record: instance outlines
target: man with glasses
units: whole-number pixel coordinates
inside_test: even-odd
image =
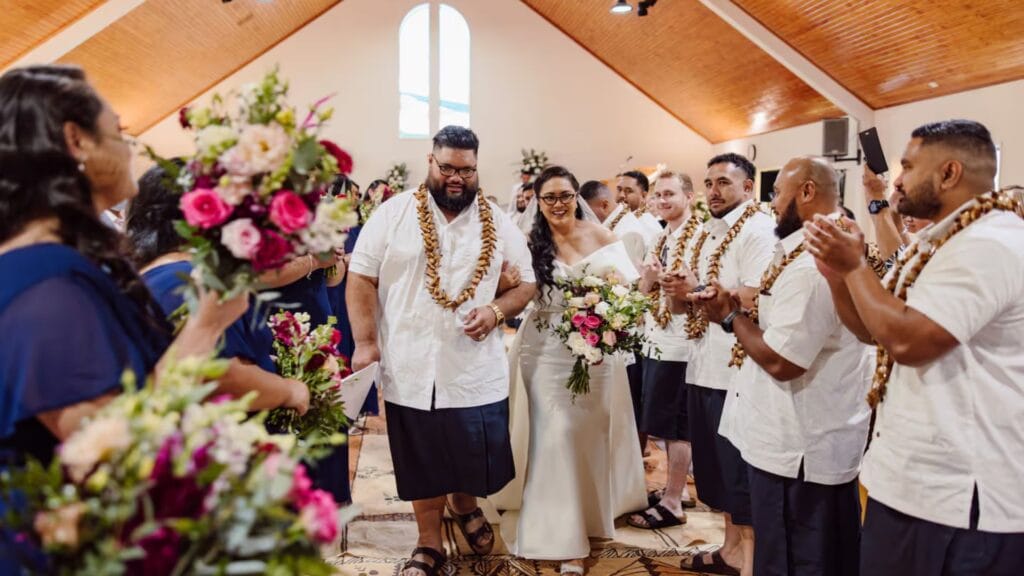
[[[381,360],[380,380],[386,405],[388,432],[399,498],[413,502],[419,533],[418,544],[401,576],[435,576],[445,562],[441,522],[446,505],[475,553],[489,554],[495,542],[494,533],[475,500],[495,493],[515,476],[509,433],[509,372],[500,326],[505,317],[515,317],[535,294],[534,274],[525,238],[504,212],[482,197],[477,175],[478,138],[470,129],[448,125],[434,137],[427,178],[418,191],[398,195],[377,209],[362,230],[350,262],[347,301],[355,343],[352,366],[356,370]],[[521,283],[495,297],[504,263],[521,270]]]

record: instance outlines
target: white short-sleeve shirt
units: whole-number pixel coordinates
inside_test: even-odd
[[[403,406],[424,410],[430,409],[433,395],[435,408],[455,408],[485,405],[505,399],[509,393],[507,360],[500,330],[494,330],[484,341],[478,342],[465,335],[462,325],[469,311],[494,300],[502,264],[506,261],[520,269],[522,282],[533,283],[535,278],[525,237],[512,223],[507,214],[491,204],[498,239],[491,265],[470,301],[464,303],[454,312],[441,308],[426,290],[426,259],[417,214],[417,203],[413,193],[407,192],[395,196],[377,209],[361,231],[349,267],[352,272],[378,279],[378,342],[381,352],[381,383],[385,400]],[[482,246],[482,227],[476,201],[449,223],[428,194],[442,254],[440,273],[442,288],[453,298],[467,286],[476,267]]]
[[[646,313],[645,318],[644,331],[650,345],[645,348],[644,353],[647,357],[665,361],[686,362],[690,361],[693,347],[691,341],[687,339],[686,330],[687,314],[672,314],[669,322],[664,329],[660,326],[652,313]],[[663,234],[669,235],[661,254],[654,254],[653,250],[657,247],[658,240],[653,246],[648,258],[658,258],[665,270],[670,269],[673,263],[672,256],[675,250],[677,242],[686,227],[684,223],[674,230],[664,229]],[[688,264],[687,257],[688,253],[685,249],[681,256],[684,260],[684,265]],[[661,305],[659,298],[657,305]]]
[[[612,231],[623,243],[635,266],[639,268],[649,249],[651,244],[648,237],[648,231],[640,222],[634,214],[630,213],[625,214],[621,219],[617,216],[626,209],[625,205],[619,204],[617,208],[609,215],[605,222],[606,226],[618,218],[618,221]]]
[[[721,258],[718,281],[725,289],[734,290],[743,287],[756,287],[760,285],[761,278],[772,259],[776,242],[773,218],[759,211],[748,219]],[[736,371],[728,366],[732,347],[736,340],[735,335],[725,333],[718,324],[711,322],[703,337],[693,342],[693,359],[687,366],[687,382],[706,388],[728,390],[730,382]],[[730,227],[737,221],[752,201],[748,201],[739,205],[722,218],[713,218],[704,224],[704,228],[695,235],[694,245],[705,229],[711,232],[699,254],[697,275],[702,283],[707,279],[710,256],[722,242]]]
[[[797,478],[803,462],[805,481],[829,485],[846,483],[857,477],[867,436],[870,412],[866,399],[874,366],[873,348],[861,343],[840,321],[827,283],[818,270],[810,253],[804,252],[791,262],[777,278],[769,293],[759,295],[759,321],[765,344],[788,361],[806,370],[802,376],[785,382],[775,379],[748,356],[734,378],[724,409],[720,431],[738,448],[746,462],[762,470],[784,477]],[[801,228],[778,243],[774,261],[779,262],[803,243],[804,233]]]
[[[937,323],[957,339],[959,345],[943,356],[919,368],[895,364],[884,401],[879,406],[874,436],[864,461],[862,479],[873,499],[913,517],[957,528],[968,528],[973,491],[977,485],[980,512],[978,530],[990,532],[1024,532],[1024,220],[1013,214],[999,211],[988,213],[939,247],[908,292],[907,305]],[[918,243],[941,239],[960,211],[920,232]],[[902,270],[913,269],[913,259]],[[961,210],[975,204],[972,199]]]

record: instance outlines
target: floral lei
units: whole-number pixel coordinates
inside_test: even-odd
[[[737,236],[746,222],[751,217],[759,211],[756,203],[750,203],[740,217],[729,229],[722,242],[710,256],[707,277],[708,283],[718,278],[720,271],[720,260],[732,242]],[[708,326],[709,321],[705,313],[701,311],[699,307],[694,307],[688,317],[686,328],[688,339],[697,339],[703,336]],[[691,256],[690,268],[699,276],[699,257],[703,246],[710,234],[710,230],[705,230],[697,241]]]
[[[1005,193],[991,191],[977,197],[977,204],[961,212],[954,223],[943,237],[931,243],[931,250],[921,251],[921,242],[917,242],[899,258],[891,273],[886,289],[900,300],[906,302],[908,289],[914,284],[922,271],[937,251],[954,236],[985,215],[994,210],[1001,210],[1020,214],[1021,204],[1011,196]],[[894,360],[888,351],[882,345],[877,344],[876,368],[871,389],[867,397],[869,405],[875,409],[884,398],[888,381],[891,375]],[[899,280],[903,269],[916,256],[916,260],[901,284]]]
[[[427,289],[436,303],[445,309],[454,311],[462,304],[474,297],[477,288],[489,269],[491,265],[497,242],[496,230],[490,205],[480,189],[477,193],[477,201],[482,229],[482,247],[476,267],[467,286],[453,299],[442,289],[439,270],[441,263],[440,244],[433,216],[429,208],[426,184],[421,184],[415,195],[417,203],[417,214],[427,260],[425,271],[427,282]]]
[[[613,230],[618,224],[626,215],[630,213],[630,210],[623,203],[622,207],[622,211],[608,224],[608,229]]]
[[[749,318],[755,325],[759,322],[759,301],[761,295],[769,295],[774,284],[784,269],[805,251],[805,246],[802,242],[779,263],[770,267],[764,274],[761,281],[759,292],[755,294],[752,308],[749,314]],[[737,340],[732,349],[732,356],[728,365],[730,367],[740,368],[743,364],[746,357],[746,353],[741,343]]]
[[[680,270],[684,261],[684,253],[686,245],[693,236],[701,219],[694,213],[686,222],[683,230],[669,259],[673,263],[669,271],[674,274]],[[658,309],[653,313],[658,324],[662,329],[666,328],[671,320],[672,315],[665,295],[662,293]],[[655,258],[660,258],[661,253],[664,248],[670,234],[665,232],[654,251]]]

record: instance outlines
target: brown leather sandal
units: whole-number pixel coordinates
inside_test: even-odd
[[[419,570],[423,572],[426,576],[437,576],[447,560],[445,553],[432,548],[424,547],[416,547],[400,572],[400,574],[410,569]],[[414,559],[418,555],[426,555],[434,561],[433,565]]]
[[[489,522],[485,518],[481,508],[479,507],[467,514],[457,514],[450,503],[446,502],[447,509],[475,554],[480,555],[487,555],[492,551],[496,540],[493,530]],[[478,518],[483,519],[482,525],[471,533],[467,528],[470,522]],[[490,536],[490,541],[487,545],[478,543],[489,534]]]

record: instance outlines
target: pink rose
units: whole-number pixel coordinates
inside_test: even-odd
[[[269,219],[284,232],[290,234],[306,228],[312,219],[312,213],[300,197],[290,190],[282,190],[275,194],[271,201]]]
[[[614,347],[617,342],[617,338],[615,332],[611,331],[604,331],[602,338],[603,343],[610,347]]]
[[[584,325],[588,328],[595,329],[601,326],[602,320],[601,318],[595,315],[588,315],[585,320]]]
[[[295,467],[293,474],[293,485],[289,497],[295,504],[297,508],[302,508],[307,505],[311,498],[313,493],[311,480],[308,476],[304,465],[300,464]]]
[[[261,236],[259,230],[252,224],[252,220],[248,218],[243,218],[230,222],[221,229],[221,243],[236,257],[245,260],[251,260],[256,254],[260,244]]]
[[[584,323],[586,319],[586,316],[582,314],[577,314],[573,316],[571,322],[576,328],[580,328]]]
[[[183,195],[180,201],[180,207],[188,224],[204,229],[209,229],[226,221],[232,212],[232,207],[222,200],[214,190],[207,188],[198,188]]]
[[[300,521],[309,537],[321,543],[332,543],[339,534],[338,521],[338,508],[330,494],[321,490],[315,490],[310,493],[309,501],[300,509]]]
[[[585,335],[586,342],[593,347],[597,346],[597,345],[600,340],[600,338],[596,332],[590,332]]]
[[[261,234],[260,244],[252,261],[254,270],[258,272],[277,268],[284,264],[292,252],[292,246],[285,238],[275,232],[264,230]]]

